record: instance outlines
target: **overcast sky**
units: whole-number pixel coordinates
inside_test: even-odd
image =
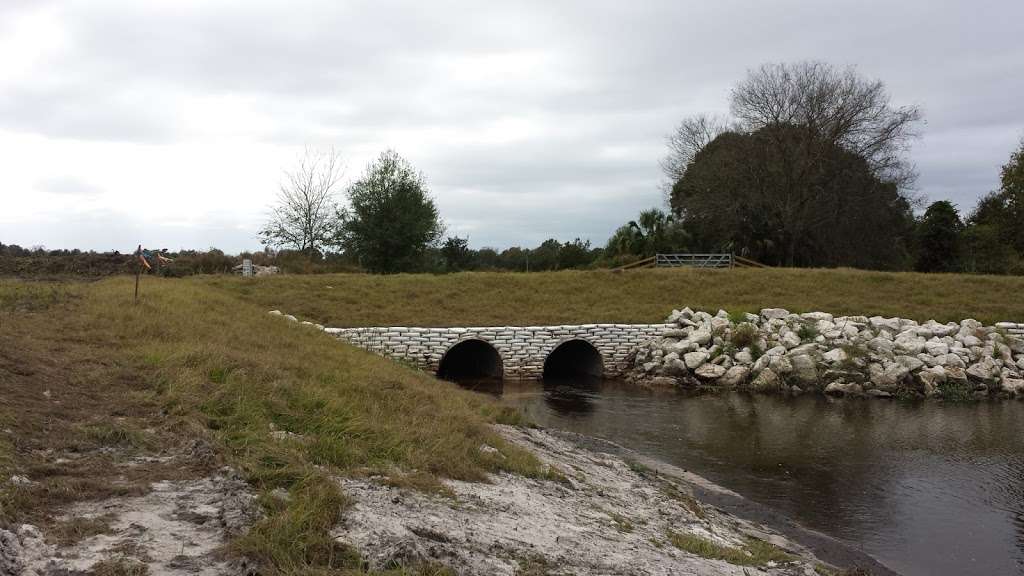
[[[998,172],[1024,134],[1024,1],[685,1],[681,0],[488,2],[213,1],[0,0],[0,242],[61,248],[131,251],[136,244],[174,249],[216,246],[231,252],[259,247],[256,233],[274,199],[282,173],[307,145],[335,147],[344,156],[350,181],[384,148],[394,148],[424,172],[451,234],[469,237],[471,246],[535,245],[547,238],[585,238],[601,246],[614,229],[646,207],[664,204],[659,166],[667,133],[687,114],[727,111],[729,87],[760,63],[812,59],[856,67],[862,74],[887,82],[895,104],[918,104],[928,120],[910,156],[920,172],[919,191],[931,200],[950,199],[966,213],[981,194],[997,187]]]

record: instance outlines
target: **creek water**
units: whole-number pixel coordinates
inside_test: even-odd
[[[866,552],[894,570],[907,576],[1024,574],[1024,402],[1011,401],[964,404],[910,403],[873,399],[836,399],[817,396],[779,397],[736,393],[695,395],[672,391],[654,392],[614,381],[579,380],[556,383],[506,381],[486,386],[481,391],[499,395],[508,403],[521,408],[533,422],[548,428],[570,431],[609,440],[645,455],[688,469],[759,503],[780,511],[806,527],[828,534]]]

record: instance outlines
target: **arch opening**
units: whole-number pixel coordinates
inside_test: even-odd
[[[576,339],[564,342],[555,348],[545,359],[543,371],[543,377],[547,380],[561,380],[577,378],[593,379],[603,377],[603,362],[600,354],[594,346],[585,340]]]
[[[480,380],[494,380],[502,378],[503,368],[501,357],[495,348],[488,342],[477,339],[470,339],[458,343],[451,347],[441,359],[437,373],[438,377],[445,380],[460,382],[468,382]]]

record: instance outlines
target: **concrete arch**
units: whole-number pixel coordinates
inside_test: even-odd
[[[561,342],[545,357],[542,376],[546,379],[561,379],[582,377],[589,378],[601,378],[604,373],[604,362],[601,354],[597,348],[587,340],[580,338],[573,338]]]
[[[455,381],[464,380],[499,379],[503,377],[503,360],[497,349],[488,341],[477,338],[467,338],[457,342],[447,349],[442,356],[438,366],[437,376],[442,379]]]

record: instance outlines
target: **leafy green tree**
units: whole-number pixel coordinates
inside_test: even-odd
[[[363,267],[372,272],[387,273],[414,271],[424,266],[424,256],[428,248],[435,245],[444,230],[438,211],[427,190],[423,176],[393,150],[387,150],[367,166],[364,175],[348,188],[349,208],[339,212],[341,227],[338,242],[347,251],[356,256]]]
[[[520,247],[511,247],[502,251],[500,255],[501,263],[501,267],[507,270],[520,271],[526,271],[529,267],[529,263],[530,257],[529,250],[525,250]]]
[[[1000,189],[990,193],[982,198],[969,219],[971,224],[990,226],[1004,243],[1010,246],[1020,255],[1024,256],[1024,141],[1022,141],[1019,149],[1012,154],[1009,162],[1001,168]]]
[[[529,252],[529,269],[532,271],[554,270],[558,268],[559,260],[559,254],[561,250],[561,243],[554,239],[549,239],[544,241],[541,245]]]
[[[502,267],[501,256],[494,248],[485,247],[478,250],[473,253],[473,268],[477,270],[494,270]]]
[[[589,241],[584,241],[577,237],[575,240],[562,244],[558,254],[558,268],[563,269],[582,268],[591,264],[594,260],[594,256],[591,251],[591,246]]]
[[[962,251],[961,246],[964,227],[956,208],[950,201],[936,201],[928,207],[918,227],[916,270],[922,272],[956,272],[962,269]]]
[[[671,191],[671,206],[692,238],[696,250],[733,252],[771,265],[796,266],[847,266],[889,269],[905,267],[913,232],[911,204],[894,183],[880,180],[863,157],[817,137],[803,126],[783,124],[764,127],[752,133],[725,132],[699,151]]]
[[[612,256],[629,254],[648,258],[658,253],[671,253],[685,250],[688,243],[688,235],[676,218],[657,208],[651,208],[640,213],[637,219],[617,229],[608,242],[605,253]]]
[[[454,236],[448,237],[442,245],[440,251],[447,271],[458,271],[468,269],[472,264],[472,253],[468,246],[468,240]]]

